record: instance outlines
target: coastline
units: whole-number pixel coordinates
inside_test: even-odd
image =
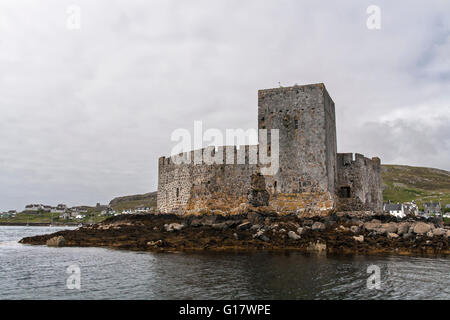
[[[77,223],[69,224],[49,223],[41,222],[43,223],[37,222],[32,222],[28,223],[24,222],[0,222],[0,226],[20,226],[39,227],[46,226],[51,227],[49,226],[58,227],[75,227],[79,225]]]
[[[136,251],[159,252],[236,252],[269,251],[277,252],[296,251],[319,253],[377,255],[381,254],[446,256],[450,255],[449,237],[450,227],[439,224],[439,221],[425,222],[419,219],[399,220],[390,216],[372,214],[368,216],[367,212],[339,213],[324,217],[299,218],[293,215],[283,216],[265,212],[250,212],[246,214],[232,216],[210,215],[203,216],[149,215],[137,215],[113,217],[95,225],[82,227],[75,230],[67,230],[45,235],[24,238],[19,242],[23,244],[77,247],[101,247]]]

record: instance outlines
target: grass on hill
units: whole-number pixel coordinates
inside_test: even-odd
[[[139,195],[135,195],[120,197],[116,198],[111,201],[109,205],[115,210],[119,212],[126,209],[135,209],[139,207],[147,207],[156,209],[157,203],[157,192],[153,192],[145,194]]]
[[[401,202],[409,202],[414,199],[422,210],[424,202],[440,202],[443,209],[446,204],[450,204],[450,172],[443,170],[429,168],[393,165],[382,165],[383,197],[384,201]]]

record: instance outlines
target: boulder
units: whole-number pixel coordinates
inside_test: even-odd
[[[381,225],[381,228],[383,228],[389,233],[397,233],[398,229],[398,227],[396,223],[390,222],[392,223],[386,223]]]
[[[297,234],[299,235],[301,235],[307,230],[301,227],[300,227],[298,228],[297,229]]]
[[[303,226],[312,226],[314,223],[314,221],[309,219],[303,221]]]
[[[192,227],[207,226],[211,226],[216,223],[217,218],[218,217],[213,215],[211,216],[206,215],[201,218],[197,218],[192,220],[190,224]]]
[[[184,224],[172,223],[170,224],[168,224],[164,225],[165,229],[167,232],[180,231],[185,227]]]
[[[442,228],[437,228],[432,231],[434,236],[442,236],[447,234],[447,230]]]
[[[399,223],[398,226],[397,234],[400,235],[404,235],[402,234],[408,233],[409,227],[410,229],[410,224],[406,222],[402,222],[404,223]]]
[[[233,236],[235,240],[239,240],[239,237],[237,233],[234,233]]]
[[[288,237],[293,240],[297,240],[301,238],[299,235],[292,231],[289,231],[288,233]]]
[[[263,236],[264,235],[264,231],[261,230],[259,231],[252,236],[254,238],[259,238]]]
[[[381,223],[377,220],[373,220],[364,224],[364,228],[368,231],[373,231],[381,227]]]
[[[399,238],[399,235],[395,233],[388,233],[388,238],[392,239],[396,239]]]
[[[414,226],[413,231],[416,234],[422,235],[428,233],[431,229],[430,225],[426,223],[422,222],[419,222]]]
[[[350,228],[351,232],[355,233],[355,234],[360,232],[360,227],[358,226],[351,226]]]
[[[237,227],[238,230],[247,230],[251,228],[252,227],[252,223],[248,222],[244,222],[239,225]]]
[[[321,231],[325,230],[325,224],[324,224],[320,222],[316,222],[312,225],[311,229],[314,231]]]
[[[231,227],[236,224],[236,222],[232,220],[231,220],[219,223],[217,223],[212,225],[212,228],[220,230],[225,230]]]
[[[161,240],[156,240],[158,241],[153,241],[147,242],[147,246],[158,247],[162,247],[163,245],[163,241]]]
[[[362,235],[358,236],[353,236],[353,239],[358,242],[362,242],[360,243],[364,242],[364,236]]]
[[[62,236],[56,236],[58,237],[54,237],[48,240],[47,239],[46,245],[50,247],[61,247],[65,246],[65,238]]]
[[[276,230],[279,226],[279,224],[277,223],[273,223],[275,224],[271,224],[268,226],[268,230]]]
[[[433,232],[431,229],[430,231],[426,233],[426,236],[430,238],[434,237],[433,236]]]
[[[388,231],[384,228],[380,227],[374,230],[375,234],[380,235],[387,235],[388,233]]]

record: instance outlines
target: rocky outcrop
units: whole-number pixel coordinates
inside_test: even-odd
[[[55,236],[57,237],[50,238],[50,239],[46,241],[46,245],[50,247],[61,247],[65,246],[65,238],[62,236]]]
[[[419,222],[413,227],[413,231],[415,234],[419,234],[422,235],[427,233],[431,230],[431,226],[428,224],[423,222]]]
[[[288,233],[288,237],[293,240],[298,240],[302,237],[300,236],[293,231],[289,231]]]
[[[318,231],[325,230],[325,224],[321,222],[316,222],[312,225],[311,229],[315,231]]]
[[[439,221],[425,220],[408,220],[398,221],[394,217],[379,215],[362,216],[351,213],[337,213],[330,216],[302,219],[293,214],[281,216],[268,212],[264,208],[254,209],[246,215],[227,216],[219,215],[182,217],[174,215],[142,215],[113,217],[102,223],[69,231],[63,231],[53,234],[24,238],[19,242],[29,244],[59,246],[75,246],[80,247],[95,246],[144,251],[166,251],[231,250],[295,250],[309,252],[376,254],[384,253],[397,254],[450,254],[449,242],[450,230],[449,226],[442,226]]]
[[[172,224],[168,224],[164,225],[164,227],[167,232],[180,231],[186,226],[184,224],[174,223],[170,223]]]

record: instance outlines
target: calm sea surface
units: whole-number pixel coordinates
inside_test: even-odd
[[[450,299],[450,258],[348,256],[307,255],[298,253],[282,254],[265,253],[243,254],[162,254],[139,253],[96,248],[53,248],[17,244],[22,237],[55,232],[62,229],[45,227],[0,227],[0,299],[380,299]],[[368,269],[373,264],[380,268],[381,290],[367,289]],[[78,266],[80,271],[80,289],[68,289],[66,282],[69,276],[66,269],[72,265]]]

